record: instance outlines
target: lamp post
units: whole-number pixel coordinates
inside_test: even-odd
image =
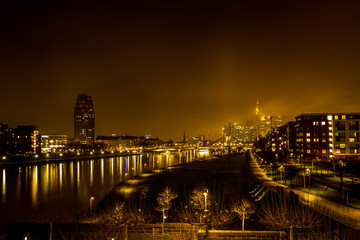
[[[204,191],[205,201],[204,214],[204,218],[205,232],[206,230],[205,236],[207,240],[208,230],[208,228],[206,224],[205,225],[206,221],[205,219],[206,217],[206,212],[208,211],[207,208],[207,201],[208,189],[205,189]]]
[[[94,197],[90,197],[90,213],[92,213],[93,209],[93,205]]]
[[[307,173],[303,172],[303,176],[304,184],[304,190],[306,188],[305,179],[305,174]]]
[[[335,179],[336,174],[335,169],[336,171],[335,164],[335,160],[336,159],[332,158],[331,159],[333,166],[333,175]]]
[[[309,187],[310,189],[311,181],[311,176],[310,178],[311,172],[309,168],[307,168],[306,171],[306,173],[309,177]]]
[[[205,209],[204,207],[205,211],[204,209],[205,213],[207,210],[207,199],[208,189],[205,189],[204,193],[205,199]]]
[[[166,216],[165,215],[165,209],[161,210],[163,211],[163,218],[162,231],[162,235],[164,235],[164,228]]]
[[[340,187],[342,195],[342,200],[344,200],[344,191],[343,186],[344,188],[343,174],[343,170],[345,169],[342,169],[346,166],[346,162],[341,159],[340,159],[338,163],[340,172]]]

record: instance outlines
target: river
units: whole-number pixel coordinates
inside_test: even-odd
[[[91,205],[95,206],[102,201],[116,185],[136,175],[148,172],[168,166],[175,165],[184,162],[192,162],[198,154],[193,148],[186,150],[154,151],[142,154],[138,154],[126,156],[79,160],[68,162],[43,164],[38,164],[26,166],[9,166],[0,168],[0,185],[1,189],[0,204],[0,221],[39,221],[49,219],[62,219],[69,217],[88,211]]]

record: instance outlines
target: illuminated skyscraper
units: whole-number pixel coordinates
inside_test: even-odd
[[[237,141],[242,142],[243,142],[244,128],[242,125],[238,124],[236,124],[234,128],[235,128],[234,132],[234,136]]]
[[[254,125],[253,126],[253,122],[248,120],[248,122],[247,120],[244,127],[243,140],[245,143],[249,143],[253,142],[256,138],[256,129]]]
[[[92,98],[86,94],[79,94],[75,105],[74,112],[74,140],[83,144],[90,144],[94,142],[95,136],[95,111],[94,113]]]
[[[255,113],[256,113],[257,116],[260,115],[259,105],[259,101],[257,100]]]
[[[227,123],[226,122],[224,128],[222,128],[223,134],[223,138],[227,146],[228,145],[232,143],[242,143],[243,141],[244,127],[236,123],[230,122]]]
[[[266,116],[265,114],[261,113],[260,112],[259,106],[259,102],[257,99],[255,114],[256,112],[257,124],[257,131],[256,135],[258,136],[265,137],[267,133],[271,131],[272,129],[272,127],[277,127],[282,125],[282,118],[278,116],[272,117],[274,116]],[[273,118],[274,120],[274,125],[273,122]]]
[[[223,129],[223,136],[233,136],[234,134],[234,128],[235,124],[231,122],[232,123],[225,123],[225,125]]]

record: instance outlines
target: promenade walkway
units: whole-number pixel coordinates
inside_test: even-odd
[[[275,181],[266,175],[255,159],[252,152],[251,155],[250,166],[254,175],[261,184],[266,188],[272,191],[276,191],[276,187],[282,187],[286,191],[292,191],[299,196],[300,201],[310,206],[315,210],[337,221],[354,229],[360,229],[360,210],[333,202],[323,198],[306,192],[291,188],[285,185],[279,183]]]

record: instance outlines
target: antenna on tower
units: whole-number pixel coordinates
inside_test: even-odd
[[[260,114],[259,107],[259,101],[257,97],[256,110],[256,115],[259,115]]]

